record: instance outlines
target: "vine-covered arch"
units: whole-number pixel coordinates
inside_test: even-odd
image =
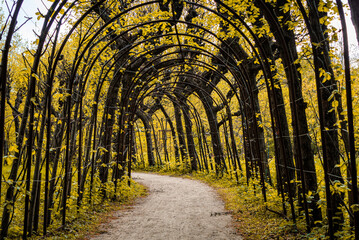
[[[176,166],[187,171],[214,172],[217,176],[234,175],[238,184],[241,175],[245,175],[247,185],[259,182],[264,202],[270,201],[266,192],[276,188],[281,197],[283,214],[287,215],[288,204],[293,222],[300,216],[304,216],[308,233],[325,215],[328,221],[328,234],[331,239],[345,221],[353,223],[357,239],[359,234],[358,198],[355,153],[355,142],[347,36],[341,1],[266,1],[262,0],[237,2],[217,0],[213,1],[125,1],[110,0],[92,1],[72,0],[55,0],[46,14],[39,13],[44,23],[34,49],[27,52],[28,83],[22,92],[11,91],[16,85],[9,75],[12,70],[8,61],[18,14],[23,1],[17,0],[9,18],[10,24],[3,29],[7,32],[2,54],[1,82],[0,155],[2,159],[11,159],[8,170],[4,170],[5,160],[1,161],[1,176],[7,184],[0,184],[1,201],[6,203],[2,211],[1,240],[7,236],[12,225],[19,193],[24,191],[23,238],[38,230],[41,207],[43,235],[54,221],[54,213],[61,212],[61,225],[66,226],[67,212],[74,211],[69,202],[76,194],[76,208],[80,209],[87,201],[94,203],[95,195],[114,199],[119,195],[118,184],[126,174],[130,177],[132,167]],[[342,21],[344,37],[345,73],[334,71],[333,51],[328,39],[338,33],[329,29],[328,11],[337,12]],[[315,79],[317,103],[312,111],[318,116],[319,131],[309,130],[307,106],[303,92],[303,70],[305,64],[313,66],[311,76]],[[156,123],[161,126],[163,146],[167,146],[167,126],[169,124],[173,147],[160,147]],[[142,126],[145,132],[147,153],[137,150],[138,143],[143,137]],[[339,90],[336,78],[339,74],[345,76],[346,92]],[[323,175],[325,194],[318,188],[318,175]],[[300,42],[296,37],[300,33],[295,27],[308,34]],[[305,54],[300,49],[308,50],[312,56],[306,61],[301,59]],[[14,116],[14,125],[7,126],[6,117]],[[169,159],[168,150],[175,151],[175,159]],[[69,26],[64,35],[61,30],[63,23]],[[12,137],[5,137],[5,131],[16,133]],[[262,114],[267,114],[270,121],[265,123]],[[273,156],[275,163],[270,166],[269,155]],[[319,132],[320,139],[312,139]],[[326,206],[319,205],[325,198]],[[142,162],[134,161],[138,155]],[[345,184],[349,193],[344,194]],[[160,157],[165,154],[165,163]],[[244,174],[241,165],[245,166]]]

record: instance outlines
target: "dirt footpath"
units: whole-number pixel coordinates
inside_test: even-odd
[[[200,239],[207,240],[220,240],[241,239],[235,232],[231,225],[231,215],[224,208],[224,203],[221,201],[212,188],[200,182],[192,180],[160,175],[140,173],[133,173],[133,179],[149,187],[149,196],[145,198],[138,203],[131,209],[118,212],[118,219],[114,220],[102,228],[103,234],[95,236],[93,239],[111,239],[115,240],[120,239],[137,240],[141,239],[166,240]]]

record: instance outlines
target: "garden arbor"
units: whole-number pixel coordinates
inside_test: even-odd
[[[4,38],[1,69],[1,136],[0,147],[2,181],[0,187],[2,208],[1,239],[7,236],[12,227],[23,226],[23,238],[35,232],[46,234],[48,227],[58,222],[59,214],[63,226],[88,203],[95,204],[105,198],[115,199],[119,196],[118,185],[126,173],[131,174],[132,166],[143,167],[164,166],[168,168],[176,167],[184,171],[198,171],[213,172],[219,177],[228,174],[238,179],[244,174],[248,184],[260,185],[263,201],[271,201],[267,195],[268,188],[274,187],[282,199],[282,211],[285,216],[289,207],[291,220],[296,223],[298,216],[305,218],[307,231],[320,222],[328,227],[329,238],[342,229],[346,220],[351,222],[357,238],[359,231],[357,210],[358,198],[355,155],[355,143],[348,44],[341,2],[307,0],[249,1],[126,1],[110,0],[106,1],[54,0],[47,12],[37,14],[43,21],[43,27],[33,48],[20,55],[11,46],[22,1],[18,0],[14,4],[3,31]],[[337,62],[334,42],[338,34],[343,34],[344,50],[344,63]],[[329,25],[333,16],[342,20],[342,33]],[[306,90],[304,83],[317,89]],[[345,88],[339,88],[338,84],[345,84]]]

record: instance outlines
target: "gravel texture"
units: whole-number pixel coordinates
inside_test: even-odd
[[[124,239],[130,240],[151,239],[158,240],[162,239],[167,240],[191,239],[216,240],[223,239],[228,240],[237,239],[241,239],[232,226],[232,219],[230,213],[225,210],[224,204],[212,188],[201,182],[182,178],[143,173],[133,173],[133,179],[145,185],[149,188],[149,196],[140,200],[131,209],[119,211],[114,215],[118,218],[101,227],[101,234],[94,237],[92,239],[104,240],[111,239],[115,240]]]

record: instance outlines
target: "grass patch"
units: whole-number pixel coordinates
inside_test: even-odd
[[[283,217],[276,213],[282,212],[280,208],[281,204],[280,199],[271,199],[277,202],[269,204],[264,202],[259,188],[255,191],[252,186],[248,187],[244,182],[237,184],[235,180],[227,177],[219,178],[212,174],[198,173],[189,175],[192,179],[196,179],[206,183],[215,188],[225,203],[225,207],[232,213],[234,220],[234,225],[238,232],[245,240],[262,239],[307,239],[303,234],[300,224],[294,225]]]
[[[53,228],[49,229],[49,233],[45,236],[34,236],[28,239],[49,239],[53,240],[62,239],[79,239],[83,240],[87,239],[91,236],[103,233],[101,229],[101,224],[107,223],[116,218],[115,213],[120,210],[130,208],[134,204],[136,199],[140,197],[145,197],[148,192],[146,187],[136,182],[132,181],[130,187],[127,186],[127,181],[123,181],[123,187],[121,187],[121,198],[114,201],[104,200],[101,204],[97,204],[92,206],[86,211],[80,211],[80,214],[72,221],[67,223],[66,228]]]

